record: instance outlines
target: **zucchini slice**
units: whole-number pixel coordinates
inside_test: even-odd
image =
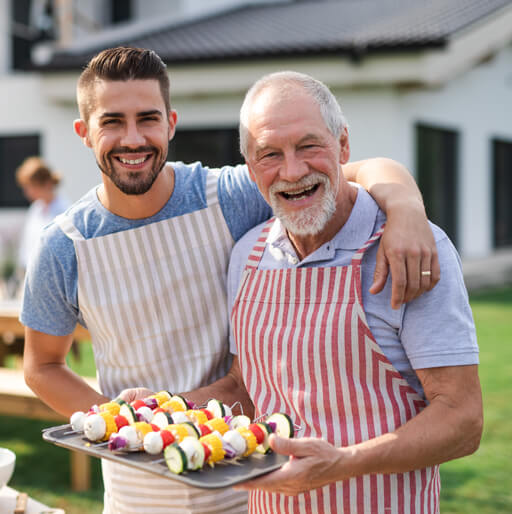
[[[152,423],[156,425],[161,429],[163,429],[168,426],[167,425],[175,423],[174,422],[172,416],[168,412],[164,411],[160,411],[155,414],[151,422]]]
[[[177,443],[173,443],[165,448],[164,452],[164,456],[166,463],[168,467],[171,472],[176,474],[180,474],[187,470],[188,463],[187,462],[187,457],[185,453],[181,447]]]
[[[274,433],[281,437],[288,438],[294,438],[294,428],[293,423],[291,419],[287,414],[283,413],[275,413],[266,418],[266,423],[270,425],[274,424],[275,428]]]
[[[186,400],[183,396],[179,395],[175,394],[177,395],[173,395],[170,399],[171,400],[178,402],[183,406],[183,410],[185,411],[189,409],[189,406]]]
[[[222,418],[226,415],[226,411],[224,406],[223,403],[218,400],[214,399],[210,399],[207,404],[207,409],[212,412],[214,418]]]
[[[121,405],[119,414],[125,417],[129,424],[131,424],[137,422],[138,420],[135,409],[130,405],[126,403],[125,403]]]
[[[193,422],[189,421],[181,423],[187,429],[189,436],[194,437],[192,438],[198,439],[201,435],[200,430],[195,426]]]
[[[197,438],[188,436],[179,444],[187,457],[187,465],[189,470],[197,470],[203,467],[205,460],[205,450],[203,445]]]
[[[251,423],[251,421],[249,417],[245,415],[236,415],[238,416],[234,416],[229,424],[231,429],[235,430],[240,427],[248,427]]]

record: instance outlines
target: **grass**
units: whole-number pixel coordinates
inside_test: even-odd
[[[483,389],[485,421],[484,432],[480,448],[474,455],[442,465],[441,513],[446,514],[499,514],[512,512],[512,480],[511,476],[512,448],[512,341],[512,288],[470,296],[476,325],[480,349],[480,377]],[[0,426],[0,445],[13,449],[17,454],[16,470],[10,484],[14,488],[24,491],[47,505],[63,508],[67,514],[94,514],[102,512],[102,488],[98,460],[93,458],[92,489],[85,493],[71,493],[69,486],[69,453],[65,450],[46,443],[40,437],[41,429],[53,424],[19,418],[4,418]],[[76,371],[84,375],[94,375],[94,367],[90,345],[83,345],[82,360],[79,364],[70,359],[70,364]]]
[[[484,402],[484,431],[480,449],[472,456],[444,464],[441,468],[442,485],[441,500],[441,513],[446,514],[484,514],[512,512],[512,479],[511,474],[512,446],[512,405],[510,401],[512,394],[512,289],[502,290],[472,295],[471,300],[480,349],[480,365],[479,370]]]

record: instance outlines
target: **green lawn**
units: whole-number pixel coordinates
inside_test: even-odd
[[[483,393],[484,407],[484,432],[480,448],[473,456],[444,464],[441,468],[442,485],[441,502],[441,513],[473,514],[508,513],[512,512],[512,405],[510,401],[512,393],[512,289],[471,296],[471,300],[480,349],[480,366],[479,370]]]
[[[476,323],[481,354],[480,375],[484,398],[485,420],[484,433],[480,449],[472,456],[445,464],[441,468],[442,481],[441,510],[442,514],[499,514],[512,512],[512,406],[510,400],[512,393],[512,289],[472,295],[471,302]],[[17,455],[16,469],[10,486],[26,492],[50,506],[64,508],[67,514],[100,513],[102,508],[102,490],[98,459],[93,459],[93,486],[90,492],[77,494],[69,490],[69,455],[68,451],[43,442],[40,435],[42,429],[53,424],[16,418],[4,418],[0,426],[0,445],[13,449]],[[69,361],[73,368],[86,376],[95,373],[91,355],[87,345],[83,345],[81,364]]]

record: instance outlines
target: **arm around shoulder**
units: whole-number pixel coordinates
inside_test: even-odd
[[[392,288],[391,305],[395,309],[433,288],[439,280],[440,274],[435,241],[426,216],[421,194],[412,176],[406,168],[395,160],[384,158],[375,158],[346,164],[342,167],[347,180],[357,182],[369,192],[379,206],[387,214],[387,223],[379,248],[373,282],[369,292],[375,294],[383,290],[390,270],[392,278]],[[421,272],[431,272],[426,274]]]

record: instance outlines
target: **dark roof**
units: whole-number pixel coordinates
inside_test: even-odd
[[[335,1],[264,4],[241,7],[202,19],[197,19],[154,31],[134,33],[131,37],[110,40],[108,46],[134,46],[154,49],[168,63],[191,63],[199,61],[335,54],[357,56],[374,51],[407,50],[443,46],[456,33],[490,15],[501,8],[512,4],[512,0],[339,0]],[[95,47],[91,45],[85,50],[76,49],[56,52],[50,62],[41,68],[52,69],[70,69],[82,67],[92,56],[105,47],[104,43]]]

